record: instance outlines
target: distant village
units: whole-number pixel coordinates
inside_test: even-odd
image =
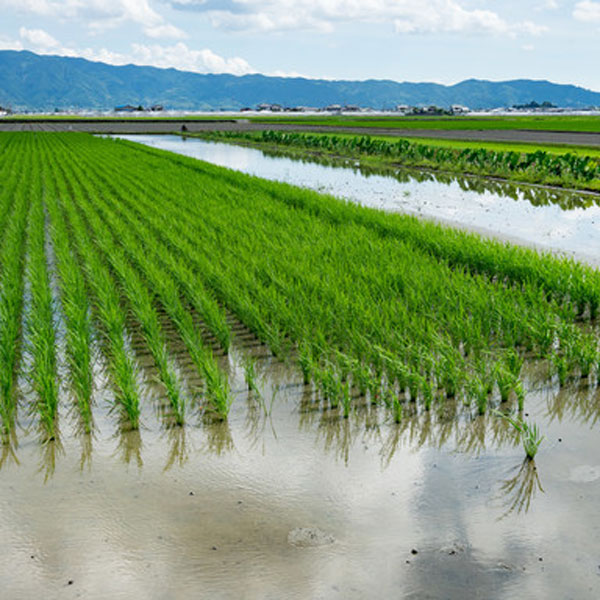
[[[239,112],[284,112],[307,113],[323,112],[336,114],[347,113],[356,113],[373,112],[380,109],[347,104],[345,105],[333,104],[323,107],[298,106],[292,107],[284,106],[279,104],[261,103],[254,108],[248,107],[241,108]],[[393,108],[385,112],[395,112],[405,115],[427,115],[432,116],[465,114],[470,112],[469,108],[461,105],[453,105],[448,109],[443,108],[433,105],[425,107],[420,107],[405,105],[398,105]]]

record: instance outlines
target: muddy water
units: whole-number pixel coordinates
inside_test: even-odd
[[[458,176],[436,176],[431,173],[404,170],[380,174],[348,164],[343,166],[273,155],[256,149],[171,135],[125,135],[117,136],[207,161],[212,163],[269,179],[278,180],[342,197],[361,204],[385,210],[414,214],[541,249],[558,251],[595,264],[600,264],[597,251],[600,234],[600,196],[577,192],[573,193]]]
[[[595,598],[600,596],[600,517],[597,508],[600,489],[600,431],[597,426],[600,398],[596,390],[573,384],[567,390],[539,386],[536,369],[528,373],[527,411],[546,436],[535,463],[523,462],[524,452],[506,422],[491,415],[472,420],[452,418],[442,410],[406,418],[398,427],[385,412],[360,403],[347,421],[335,411],[324,410],[310,387],[302,385],[300,375],[269,356],[266,349],[247,339],[221,360],[228,366],[236,399],[228,423],[213,423],[200,416],[197,405],[190,403],[187,427],[168,429],[161,418],[156,394],[147,393],[140,432],[122,432],[117,415],[108,411],[108,392],[96,398],[96,433],[91,439],[76,434],[76,418],[63,402],[60,443],[40,445],[34,427],[17,433],[17,447],[3,449],[0,473],[0,579],[3,598],[258,598],[466,598]],[[263,400],[247,393],[240,358],[250,352],[256,357]],[[152,371],[142,374],[151,389]]]

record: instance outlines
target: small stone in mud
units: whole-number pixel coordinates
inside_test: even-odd
[[[332,535],[328,534],[317,528],[301,527],[291,530],[288,534],[288,543],[295,546],[302,547],[310,547],[326,545],[334,543],[335,539]]]
[[[216,546],[212,546],[211,550],[212,549],[214,551],[218,550],[217,549],[217,547]]]
[[[68,583],[68,585],[73,585],[74,581],[75,580],[69,580]]]
[[[414,548],[411,550],[411,554],[416,555],[418,554],[418,550]]]
[[[543,560],[542,556],[541,558],[540,556],[538,559],[539,562],[542,562]]]
[[[190,491],[189,494],[189,496],[194,496],[194,492],[192,491]]]
[[[558,438],[558,442],[562,442],[562,438]]]

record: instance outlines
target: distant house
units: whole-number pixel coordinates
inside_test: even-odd
[[[451,113],[454,115],[466,114],[470,112],[469,108],[465,106],[455,104],[451,106]]]
[[[359,106],[355,105],[346,105],[343,107],[343,111],[346,112],[358,112],[361,110]]]
[[[326,106],[323,110],[327,112],[341,112],[342,108],[341,105],[337,104],[333,104]]]
[[[159,112],[164,110],[163,106],[158,104],[157,104],[150,106],[150,111],[155,112]]]
[[[126,105],[118,106],[114,108],[114,112],[133,112],[138,110],[138,107],[136,107],[128,104]]]

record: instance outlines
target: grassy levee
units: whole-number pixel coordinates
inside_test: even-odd
[[[45,245],[46,237],[46,218],[41,191],[41,158],[38,150],[36,154],[37,161],[32,166],[32,181],[34,182],[32,192],[32,204],[29,216],[28,233],[27,262],[26,270],[29,289],[30,301],[26,315],[26,348],[31,357],[30,371],[28,375],[35,395],[35,406],[44,440],[49,441],[56,439],[58,430],[57,416],[59,397],[56,350],[56,334],[54,322],[54,303],[50,286]]]
[[[193,162],[197,175],[170,179],[170,190],[150,175],[166,165],[158,152],[155,159],[136,160],[141,189],[145,190],[147,199],[137,198],[139,228],[144,221],[157,230],[165,220],[177,225],[181,238],[191,245],[194,240],[202,240],[194,258],[207,283],[241,317],[253,316],[274,351],[286,353],[286,346],[297,345],[307,374],[317,380],[327,396],[343,397],[343,381],[351,372],[354,381],[394,404],[389,384],[392,380],[429,406],[442,385],[448,395],[454,395],[460,386],[481,411],[485,410],[495,381],[504,388],[512,375],[516,387],[514,360],[502,348],[527,347],[544,356],[557,355],[568,361],[568,371],[579,369],[582,345],[594,343],[574,327],[575,307],[563,297],[560,305],[547,297],[546,290],[535,281],[521,286],[454,268],[404,241],[383,234],[367,225],[291,207],[288,202],[266,193],[261,181]],[[345,210],[353,208],[333,200],[286,186],[272,186],[284,196],[305,196]],[[114,182],[129,168],[122,159],[113,165]],[[116,228],[128,204],[125,197],[111,226]],[[388,383],[386,390],[375,389],[385,373]],[[130,226],[135,211],[128,207]],[[554,342],[559,341],[559,350],[553,351]],[[102,161],[99,147],[95,155]]]
[[[192,317],[180,299],[180,294],[176,281],[172,280],[170,274],[152,259],[152,246],[147,235],[139,237],[131,233],[127,223],[117,218],[110,210],[110,186],[96,179],[92,170],[77,171],[74,176],[79,178],[84,192],[79,198],[78,206],[80,213],[77,218],[83,218],[88,229],[93,232],[98,248],[111,264],[132,304],[137,302],[136,293],[144,299],[142,307],[133,307],[145,334],[151,333],[154,337],[147,340],[168,393],[172,406],[176,423],[182,424],[184,407],[182,395],[176,386],[175,374],[170,366],[165,345],[158,345],[160,328],[152,305],[153,301],[146,286],[151,286],[156,295],[156,299],[162,306],[177,329],[205,385],[204,393],[209,404],[205,409],[213,412],[222,418],[227,417],[232,399],[226,374],[219,368],[210,348],[204,343],[201,333],[195,325]],[[103,188],[104,194],[96,194],[94,188]],[[136,268],[144,280],[137,277]]]
[[[15,392],[15,380],[18,368],[18,360],[20,356],[22,327],[24,257],[28,216],[30,203],[30,188],[25,177],[31,167],[33,155],[31,148],[32,139],[22,142],[21,161],[13,165],[13,177],[16,184],[8,218],[6,226],[0,239],[0,411],[2,442],[8,442],[13,434],[17,404]]]

